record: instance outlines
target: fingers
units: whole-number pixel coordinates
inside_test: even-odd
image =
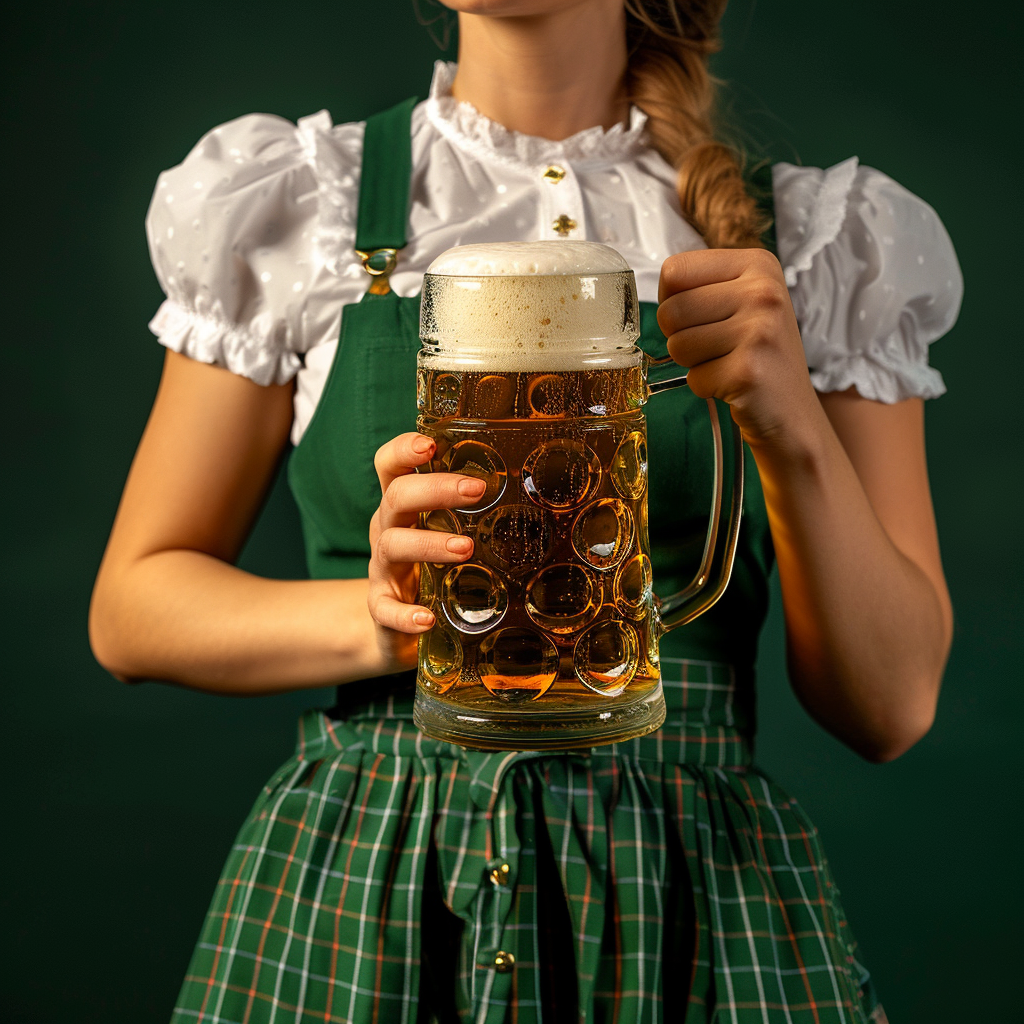
[[[426,530],[406,528],[392,528],[382,532],[375,543],[369,570],[368,608],[372,617],[380,626],[406,633],[424,632],[434,624],[435,618],[429,609],[415,603],[416,579],[415,563],[461,563],[471,556],[474,546],[471,538]]]
[[[740,307],[743,296],[742,290],[736,287],[735,282],[716,282],[667,296],[658,307],[657,319],[662,332],[668,337],[686,328],[723,321],[734,315]]]
[[[389,566],[399,563],[429,562],[434,563],[453,563],[463,561],[472,554],[474,547],[472,539],[464,536],[427,530],[407,528],[391,528],[382,532],[377,541],[374,555],[385,572],[390,572]]]
[[[727,321],[691,327],[673,333],[668,339],[667,347],[670,355],[679,365],[693,369],[708,361],[720,358],[732,351],[737,345],[737,333],[734,325]]]
[[[659,285],[659,303],[675,293],[717,282],[734,280],[745,273],[758,273],[782,279],[782,271],[777,259],[765,249],[709,249],[679,253],[670,257],[663,263]]]
[[[484,480],[448,473],[425,473],[401,476],[394,479],[384,492],[379,511],[378,525],[382,532],[394,527],[414,527],[419,513],[444,508],[461,508],[477,503],[487,488]]]
[[[398,436],[379,448],[374,457],[374,463],[380,484],[382,493],[386,493],[390,485],[397,477],[409,474],[427,463],[433,455],[436,448],[434,441],[426,436],[412,431]]]
[[[471,557],[474,545],[469,537],[412,528],[392,528],[381,532],[374,546],[374,556],[370,564],[368,606],[372,617],[380,626],[406,633],[424,632],[434,624],[435,617],[428,609],[412,602],[415,583],[414,562],[459,563]]]
[[[388,629],[410,634],[423,633],[432,627],[435,621],[434,615],[427,609],[421,606],[406,603],[385,592],[370,595],[369,608],[372,617],[380,625]]]

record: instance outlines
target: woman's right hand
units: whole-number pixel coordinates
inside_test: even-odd
[[[451,473],[417,472],[431,460],[437,447],[431,438],[412,432],[402,434],[380,447],[374,458],[383,498],[370,523],[371,557],[369,567],[368,609],[377,627],[378,643],[386,663],[395,671],[415,666],[417,654],[417,636],[433,627],[436,618],[430,610],[416,603],[419,578],[418,562],[460,563],[472,556],[473,542],[469,537],[418,528],[419,515],[433,510],[463,508],[481,499],[486,486],[483,480]]]

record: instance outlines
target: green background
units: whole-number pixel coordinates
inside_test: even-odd
[[[297,1],[282,6],[180,3],[23,4],[8,23],[5,97],[3,365],[3,574],[5,803],[2,1020],[134,1024],[166,1020],[224,856],[259,786],[290,751],[296,714],[326,698],[321,691],[252,701],[210,697],[162,686],[123,687],[108,678],[90,657],[86,634],[87,597],[124,478],[157,384],[162,352],[145,328],[161,297],[148,263],[142,222],[157,173],[178,162],[208,127],[256,109],[294,118],[328,106],[337,122],[354,119],[426,88],[436,48],[406,2],[362,6]],[[936,727],[911,753],[884,768],[865,765],[808,721],[785,685],[777,607],[764,643],[759,760],[804,803],[822,831],[849,913],[894,1024],[1019,1020],[1020,809],[1022,494],[1016,419],[1022,375],[1017,248],[1021,237],[1018,67],[1020,29],[984,4],[975,18],[958,5],[870,0],[856,4],[733,1],[716,70],[730,82],[730,119],[775,157],[826,167],[854,153],[927,199],[944,218],[963,264],[967,292],[959,325],[932,350],[951,392],[928,407],[931,471],[958,627]],[[302,572],[296,513],[280,483],[242,560],[247,567],[278,577]]]

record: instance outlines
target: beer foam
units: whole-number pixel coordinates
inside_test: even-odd
[[[468,244],[448,249],[434,260],[426,272],[434,275],[457,276],[531,276],[586,275],[622,272],[631,270],[628,263],[616,250],[606,245],[585,241],[549,241]]]
[[[425,279],[421,312],[422,364],[440,368],[510,372],[622,367],[636,364],[641,357],[634,344],[640,332],[634,277],[624,258],[611,247],[589,242],[543,241],[467,245],[448,250],[433,262]]]

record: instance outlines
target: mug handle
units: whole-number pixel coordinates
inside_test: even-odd
[[[708,532],[701,563],[692,581],[682,590],[655,603],[655,614],[658,636],[690,622],[711,608],[723,594],[730,580],[734,564],[742,515],[744,488],[744,451],[742,437],[735,423],[731,422],[731,487],[728,521],[720,551],[721,524],[724,501],[725,453],[718,407],[715,399],[707,399],[714,443],[715,461]],[[687,385],[687,374],[647,383],[648,396]],[[670,355],[658,358],[646,357],[646,369],[674,362]]]

